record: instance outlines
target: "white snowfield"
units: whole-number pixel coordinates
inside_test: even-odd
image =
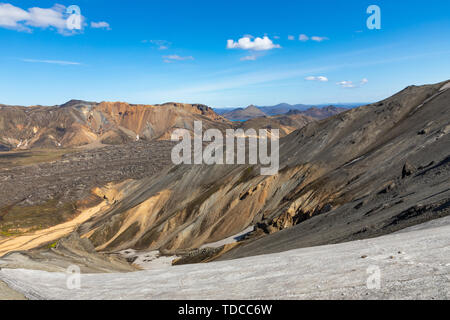
[[[50,273],[41,271],[4,269],[0,271],[0,279],[30,299],[449,299],[450,291],[450,217],[448,217],[383,237],[334,245],[300,249],[281,253],[213,263],[178,266],[163,269],[115,274],[82,274],[80,280],[81,288],[71,290],[67,288],[68,275],[61,273]]]

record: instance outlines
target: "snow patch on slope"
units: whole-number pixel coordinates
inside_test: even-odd
[[[0,279],[29,298],[62,299],[389,299],[450,299],[450,223],[449,219],[440,219],[424,229],[382,236],[378,238],[333,245],[299,249],[287,252],[205,264],[185,265],[164,269],[115,274],[81,274],[81,289],[69,290],[66,285],[68,275],[61,273],[52,273],[40,271],[4,269],[0,271]],[[368,289],[367,282],[374,267],[380,271],[380,289]]]

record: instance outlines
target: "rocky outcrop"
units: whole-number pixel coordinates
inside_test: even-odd
[[[402,172],[402,177],[403,179],[407,177],[412,175],[416,170],[416,168],[407,161],[403,167]]]

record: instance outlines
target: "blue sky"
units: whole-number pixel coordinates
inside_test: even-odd
[[[213,107],[245,106],[250,104],[271,105],[282,102],[315,104],[333,102],[368,102],[382,99],[409,85],[439,82],[450,78],[450,0],[330,1],[318,0],[236,1],[232,0],[186,1],[81,0],[61,1],[4,1],[0,6],[0,103],[24,105],[55,105],[73,99],[154,104],[170,101],[207,104]],[[66,29],[61,19],[66,19],[65,7],[78,5],[84,18],[82,30],[75,32]],[[365,10],[373,3],[381,8],[381,30],[369,30],[365,24],[369,15]],[[52,9],[48,11],[31,10],[35,7]]]

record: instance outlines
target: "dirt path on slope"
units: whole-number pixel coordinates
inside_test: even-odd
[[[45,229],[34,232],[30,234],[14,237],[12,237],[0,240],[0,257],[8,253],[15,251],[20,251],[29,250],[41,246],[45,244],[54,242],[63,237],[68,235],[76,229],[81,224],[102,211],[106,208],[109,207],[107,201],[104,201],[94,207],[85,210],[74,219],[70,221]]]

